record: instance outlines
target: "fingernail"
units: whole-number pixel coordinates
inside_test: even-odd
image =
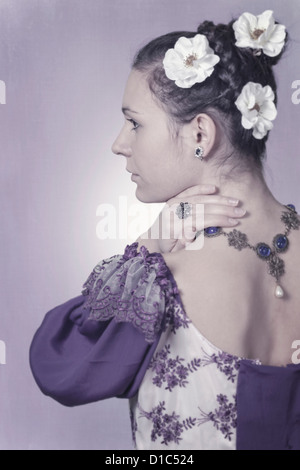
[[[228,198],[228,202],[231,206],[232,205],[236,206],[239,202],[239,200],[237,199],[230,198],[229,200]]]
[[[235,226],[233,225],[238,225],[239,221],[235,219],[231,218],[228,218],[228,220],[229,224]]]
[[[241,208],[235,208],[234,211],[236,215],[241,216],[245,215],[246,214],[246,210],[245,210]]]

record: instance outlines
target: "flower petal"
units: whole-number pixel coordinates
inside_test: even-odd
[[[261,15],[255,16],[249,13],[242,14],[238,20],[232,24],[235,34],[237,47],[249,47],[255,49],[262,49],[265,54],[272,57],[277,56],[281,51],[284,45],[284,40],[286,35],[285,30],[285,26],[276,24],[275,23],[274,15],[272,10],[266,10]],[[256,32],[259,34],[252,34]]]
[[[249,129],[253,128],[255,123],[250,120],[247,119],[246,116],[243,115],[242,118],[242,124],[245,129]]]
[[[262,120],[260,121],[264,128],[264,129],[268,131],[272,129],[274,125],[273,124],[272,122],[266,119],[262,118]]]
[[[274,16],[274,12],[271,10],[266,10],[261,14],[257,16],[257,29],[268,29],[269,26],[274,27],[275,21]]]
[[[175,73],[175,71],[179,72],[178,71],[184,68],[184,64],[182,60],[178,54],[172,49],[168,50],[163,61],[163,65],[165,70],[166,75],[169,79],[174,80],[177,78],[177,73]]]
[[[272,129],[273,128],[273,124],[269,121],[262,118],[259,118],[254,128],[253,132],[253,136],[258,139],[261,139],[267,135],[268,131]]]
[[[187,48],[183,48],[183,46],[182,45],[178,45],[175,50],[175,51],[178,55],[178,56],[184,65],[186,59],[193,54],[193,50],[192,47]]]
[[[266,101],[260,108],[260,114],[264,116],[264,118],[265,118],[271,121],[275,119],[277,115],[277,111],[276,107],[274,103],[269,101]]]
[[[279,55],[283,48],[285,43],[286,32],[285,27],[284,25],[276,25],[270,36],[268,41],[265,44],[263,48],[263,52],[267,55],[271,57],[275,57],[275,56]]]
[[[237,21],[233,23],[233,28],[235,33],[236,43],[236,47],[253,47],[253,40],[251,36],[251,32],[256,28],[257,20],[255,16],[249,13],[243,13]]]
[[[259,49],[259,45],[249,36],[249,38],[247,37],[243,38],[235,43],[236,46],[242,48],[246,48]]]
[[[192,40],[192,45],[197,51],[197,52],[201,53],[201,55],[208,52],[213,52],[213,51],[209,46],[209,44],[206,36],[201,34],[197,34]],[[207,50],[210,49],[210,51]]]
[[[239,32],[243,34],[250,33],[250,31],[256,29],[257,25],[257,17],[251,13],[245,12],[239,18],[233,25],[234,30],[236,28]]]
[[[264,132],[262,132],[258,131],[255,127],[252,134],[256,139],[260,140],[265,137],[266,133]]]
[[[195,61],[195,66],[196,68],[200,67],[204,69],[209,69],[214,67],[220,60],[220,59],[218,56],[214,55],[207,55],[201,59]]]
[[[265,46],[264,45],[263,50],[264,54],[270,57],[275,57],[280,54],[281,51],[283,47],[284,46],[272,44],[270,42]]]
[[[168,65],[178,63],[178,64],[182,62],[181,58],[177,52],[173,49],[169,49],[166,53],[164,58],[163,63]]]
[[[279,43],[284,42],[286,35],[286,27],[283,25],[277,24],[279,25],[275,25],[275,27],[270,38],[270,40],[274,43]]]
[[[197,84],[197,76],[195,73],[195,75],[181,79],[176,80],[175,83],[178,87],[183,88],[188,88],[192,87],[196,82]]]
[[[174,47],[174,50],[178,53],[184,57],[190,52],[192,51],[192,43],[190,39],[185,37],[180,37],[177,41]]]
[[[243,88],[235,103],[242,115],[242,126],[246,129],[254,128],[253,136],[258,139],[262,139],[273,126],[272,121],[277,117],[277,110],[274,103],[275,95],[272,89],[269,85],[263,87],[260,83],[248,82]]]
[[[275,97],[274,91],[272,90],[271,86],[267,85],[262,89],[264,94],[265,100],[269,100],[274,101]]]
[[[214,72],[214,66],[218,63],[220,59],[209,46],[206,36],[198,34],[193,38],[189,39],[190,38],[180,37],[176,43],[173,49],[169,49],[166,53],[163,62],[166,75],[169,79],[174,80],[176,85],[182,88],[189,88],[196,83],[201,83]],[[186,61],[189,57],[190,61]]]

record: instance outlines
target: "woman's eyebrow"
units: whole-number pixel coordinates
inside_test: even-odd
[[[136,114],[140,114],[139,112],[135,111],[128,107],[122,107],[122,113],[125,114],[128,112],[130,112]]]

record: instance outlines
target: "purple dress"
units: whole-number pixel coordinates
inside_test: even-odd
[[[153,449],[300,450],[300,367],[295,365],[284,367],[263,366],[260,362],[232,356],[212,345],[194,326],[185,313],[174,278],[160,253],[151,253],[143,246],[137,254],[137,242],[125,247],[124,253],[101,261],[94,269],[84,285],[82,294],[51,310],[34,336],[30,350],[30,364],[35,379],[42,392],[66,406],[76,406],[112,397],[129,398],[133,437],[137,449]]]

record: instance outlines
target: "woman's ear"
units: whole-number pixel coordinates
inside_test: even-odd
[[[217,134],[217,129],[214,121],[208,114],[202,113],[196,116],[191,123],[192,127],[192,137],[194,141],[195,147],[200,146],[203,148],[204,152],[203,156],[204,158],[208,157],[212,150],[216,142]]]

